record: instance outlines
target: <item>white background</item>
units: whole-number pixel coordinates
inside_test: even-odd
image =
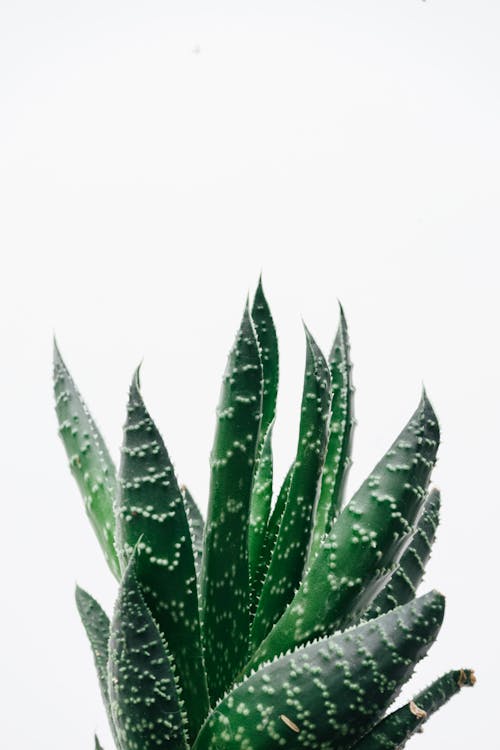
[[[51,394],[51,333],[56,330],[61,349],[117,459],[129,378],[143,356],[143,394],[162,431],[181,478],[206,507],[209,454],[220,378],[248,290],[254,289],[260,270],[281,338],[281,388],[275,444],[278,476],[282,475],[294,452],[304,358],[301,315],[327,351],[337,326],[337,298],[342,299],[350,325],[358,423],[349,488],[354,490],[414,410],[424,380],[441,422],[443,441],[435,477],[443,496],[442,527],[423,590],[436,586],[447,594],[447,615],[439,641],[418,671],[405,697],[448,668],[476,666],[478,686],[460,695],[411,742],[417,750],[499,748],[497,715],[498,675],[499,416],[498,295],[500,128],[500,6],[493,0],[458,0],[201,2],[21,1],[3,0],[0,11],[0,86],[1,394],[1,744],[7,748],[90,750],[96,728],[107,750],[112,750],[88,646],[72,600],[76,580],[111,610],[115,588],[87,522],[56,433]]]

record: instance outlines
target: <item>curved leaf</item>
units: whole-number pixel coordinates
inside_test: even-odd
[[[440,495],[438,490],[433,488],[426,499],[423,511],[411,542],[399,561],[399,565],[390,579],[371,604],[367,612],[363,613],[363,619],[371,619],[413,599],[424,575],[426,565],[429,560],[439,521]]]
[[[248,547],[248,533],[252,485],[259,434],[262,397],[262,370],[257,339],[247,306],[234,346],[228,358],[219,401],[217,425],[211,459],[211,475],[209,504],[203,552],[202,593],[205,658],[210,696],[213,703],[223,694],[246,660],[248,647],[250,595]]]
[[[407,704],[387,716],[380,722],[364,737],[355,746],[355,750],[402,750],[408,740],[417,732],[422,731],[422,725],[452,697],[458,693],[463,686],[473,686],[476,680],[474,672],[470,670],[461,669],[446,673],[417,695]]]
[[[188,521],[183,498],[165,445],[144,404],[140,391],[139,376],[137,371],[131,386],[122,449],[117,520],[117,542],[119,554],[126,564],[136,545],[143,553],[137,559],[137,573],[145,599],[175,661],[188,715],[190,737],[194,738],[208,711],[208,699],[203,662],[195,564]]]
[[[444,599],[439,593],[433,592],[377,619],[340,634],[312,642],[264,665],[232,690],[216,707],[205,723],[194,745],[194,750],[240,750],[245,747],[254,750],[271,750],[275,748],[326,748],[330,742],[334,750],[346,750],[378,721],[411,674],[415,665],[425,654],[437,636],[444,615]]]
[[[121,750],[156,750],[160,746],[168,746],[169,750],[187,750],[185,719],[171,655],[147,606],[139,585],[135,570],[135,560],[132,558],[124,575],[114,613],[109,646],[108,687],[112,714]]]
[[[368,606],[394,570],[403,552],[411,540],[425,497],[425,492],[436,456],[439,440],[439,430],[436,417],[424,392],[416,412],[389,450],[341,513],[312,563],[290,605],[251,659],[248,669],[314,637],[331,633],[352,623]]]
[[[113,507],[116,493],[116,471],[103,439],[86,405],[77,389],[54,341],[54,391],[59,429],[59,433],[67,454],[71,471],[77,483],[84,501],[86,511],[112,573],[119,581],[120,577],[120,567],[114,544],[114,533],[115,523]]]
[[[311,335],[306,329],[307,352],[298,447],[289,489],[276,541],[263,585],[251,631],[251,639],[254,648],[260,643],[278,619],[291,599],[301,579],[310,539],[312,518],[326,447],[330,399],[330,377],[326,361]]]

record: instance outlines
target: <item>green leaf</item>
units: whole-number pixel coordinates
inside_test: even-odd
[[[425,497],[425,493],[439,444],[439,430],[436,417],[424,392],[419,406],[408,424],[339,516],[312,563],[290,605],[251,659],[250,668],[316,636],[332,633],[354,622],[369,605],[393,572],[401,556],[411,540]]]
[[[343,633],[312,642],[264,665],[232,690],[209,716],[196,741],[193,750],[240,750],[245,747],[254,750],[270,750],[283,747],[292,750],[306,747],[319,750],[330,746],[336,750],[346,750],[378,721],[411,674],[416,663],[425,655],[437,636],[444,615],[444,599],[439,593],[433,592],[381,617]]]
[[[284,479],[278,495],[276,503],[272,511],[267,525],[266,536],[266,545],[269,549],[269,555],[271,554],[274,547],[283,515],[286,505],[293,474],[294,462],[290,467]]]
[[[145,599],[175,661],[188,715],[190,737],[194,738],[208,711],[208,699],[203,662],[196,573],[190,530],[183,497],[177,482],[171,461],[161,436],[145,406],[140,392],[139,375],[137,371],[131,384],[123,441],[119,483],[117,523],[117,546],[122,560],[127,563],[136,545],[142,553],[137,559],[137,573]]]
[[[202,556],[203,548],[204,520],[200,510],[193,497],[187,487],[183,485],[180,487],[184,500],[191,536],[191,540],[197,577],[199,578],[201,571]]]
[[[81,397],[74,383],[54,341],[54,392],[59,429],[59,433],[68,456],[70,468],[79,488],[84,501],[85,509],[112,572],[119,581],[120,575],[120,568],[114,544],[114,531],[115,523],[113,507],[116,493],[116,474],[114,465],[101,435],[85,403]]]
[[[259,564],[265,539],[268,519],[271,508],[271,502],[273,494],[273,457],[271,443],[272,432],[274,423],[270,423],[267,433],[258,458],[252,489],[252,499],[250,505],[250,524],[248,530],[248,560],[250,567],[250,580],[254,591],[257,586],[256,578],[258,574]]]
[[[262,411],[257,462],[254,477],[250,508],[249,535],[249,560],[252,597],[252,610],[255,610],[255,598],[260,591],[260,559],[264,544],[268,520],[271,507],[273,476],[272,431],[275,417],[279,375],[279,358],[277,336],[269,307],[263,291],[261,278],[260,278],[251,313],[257,337],[261,359],[263,378]]]
[[[340,323],[329,359],[332,396],[328,444],[321,482],[321,488],[316,510],[313,533],[309,555],[309,562],[313,560],[318,551],[324,535],[328,533],[340,510],[342,499],[342,493],[350,460],[350,443],[353,424],[353,407],[352,400],[353,390],[351,380],[351,364],[349,354],[349,340],[346,319],[340,305]]]
[[[251,495],[259,433],[262,397],[262,369],[256,336],[247,306],[224,375],[217,415],[217,426],[211,458],[211,476],[208,513],[205,534],[203,558],[202,585],[203,618],[205,643],[205,661],[212,704],[223,694],[245,662],[248,648],[250,593],[248,545],[248,533]]]
[[[101,692],[113,736],[117,747],[119,747],[111,712],[108,690],[107,665],[108,659],[108,645],[110,630],[110,622],[105,612],[92,596],[77,586],[75,592],[75,597],[77,608],[91,646]]]
[[[310,333],[306,330],[307,352],[298,447],[282,518],[252,625],[251,639],[254,648],[260,643],[278,619],[291,599],[301,579],[311,534],[312,517],[326,448],[330,399],[330,378],[327,363]]]
[[[187,750],[187,743],[185,733],[186,720],[183,714],[183,706],[171,655],[144,599],[135,571],[135,560],[132,559],[124,575],[112,621],[109,647],[108,680],[111,708],[121,750],[156,750],[160,746],[175,750]]]
[[[422,731],[422,725],[452,697],[458,693],[463,686],[473,686],[476,680],[474,672],[470,670],[461,669],[446,673],[417,695],[408,703],[383,719],[364,737],[355,746],[355,750],[402,750],[408,740],[417,732]]]
[[[391,578],[374,600],[367,612],[363,613],[363,619],[371,619],[413,599],[424,575],[426,565],[429,560],[439,521],[440,495],[438,490],[434,488],[430,492],[425,502],[424,508],[414,535],[411,542],[401,558],[398,566]]]
[[[103,750],[102,746],[96,734],[95,736],[95,750]]]
[[[251,313],[259,346],[261,358],[263,377],[262,408],[262,415],[260,433],[260,446],[262,446],[271,424],[275,418],[279,376],[279,361],[278,344],[276,332],[270,309],[264,294],[261,278],[259,282],[255,295]]]
[[[252,605],[251,614],[253,620],[262,588],[271,559],[272,553],[275,546],[281,521],[285,507],[290,487],[291,480],[293,472],[293,463],[283,482],[274,507],[271,512],[264,533],[256,569],[252,582]]]

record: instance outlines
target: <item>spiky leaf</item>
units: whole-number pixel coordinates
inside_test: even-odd
[[[330,399],[330,377],[327,363],[310,333],[306,330],[307,352],[298,447],[282,518],[252,625],[251,639],[254,647],[260,643],[280,616],[292,597],[301,579],[310,539],[312,518],[326,448]]]
[[[353,414],[351,372],[351,364],[349,354],[349,340],[346,319],[340,305],[340,323],[329,358],[332,396],[328,443],[321,481],[321,488],[316,509],[313,533],[309,554],[309,562],[313,559],[319,549],[322,538],[330,531],[333,522],[339,513],[342,499],[342,493],[350,460],[350,445],[353,422]]]
[[[193,550],[195,566],[197,575],[199,577],[201,570],[202,555],[203,549],[204,520],[200,510],[188,488],[181,485],[181,491],[183,495],[191,536],[191,541]]]
[[[436,417],[424,392],[419,406],[408,424],[342,512],[305,575],[301,585],[284,614],[251,659],[250,666],[254,667],[274,656],[320,635],[328,634],[353,622],[366,609],[392,573],[411,538],[425,497],[425,492],[436,456],[439,440],[439,431]]]
[[[257,579],[260,559],[262,553],[271,506],[273,478],[272,434],[273,422],[268,428],[265,438],[259,453],[252,490],[248,540],[250,577],[253,592],[258,588]]]
[[[208,696],[204,675],[195,564],[188,521],[183,498],[165,445],[144,404],[140,391],[139,375],[136,371],[131,385],[124,434],[120,472],[117,524],[117,542],[120,555],[126,563],[136,545],[142,552],[137,561],[137,573],[146,601],[175,661],[188,715],[190,736],[194,738],[208,710]]]
[[[279,357],[277,336],[269,306],[264,294],[261,278],[259,282],[255,295],[251,313],[260,350],[263,376],[262,407],[262,414],[260,434],[260,445],[264,442],[269,428],[275,417],[276,404],[279,378]]]
[[[104,611],[95,599],[77,585],[75,592],[75,598],[79,614],[91,646],[101,692],[113,736],[118,747],[117,737],[111,713],[108,690],[107,664],[108,660],[108,644],[110,632],[110,624],[109,619]]]
[[[95,750],[103,750],[103,748],[96,734],[95,736]]]
[[[313,642],[264,665],[230,692],[216,708],[205,724],[194,746],[194,750],[242,750],[270,750],[284,746],[291,749],[307,747],[313,750],[330,746],[338,750],[345,750],[376,723],[412,672],[415,664],[423,657],[437,636],[444,614],[444,598],[433,592],[413,602],[352,630]]]
[[[461,669],[448,672],[439,678],[427,688],[414,697],[412,701],[387,716],[380,722],[363,738],[355,746],[355,750],[402,750],[408,740],[417,732],[422,731],[422,725],[452,697],[458,693],[462,687],[475,685],[475,676],[473,671]]]
[[[263,291],[261,278],[259,281],[251,313],[260,350],[263,380],[262,405],[262,413],[259,438],[258,455],[253,484],[250,508],[249,533],[249,560],[252,597],[252,608],[260,589],[259,574],[259,563],[265,539],[267,524],[271,507],[273,476],[272,431],[275,417],[279,375],[279,358],[277,337],[271,313]]]
[[[85,509],[111,571],[118,580],[120,577],[120,567],[114,544],[114,531],[115,523],[113,506],[116,492],[116,471],[103,439],[85,403],[79,393],[54,341],[54,389],[56,410],[59,426],[59,433],[68,456],[70,468],[79,488],[84,501]]]
[[[293,463],[283,482],[274,507],[270,513],[261,546],[256,569],[252,582],[252,620],[255,615],[255,613],[262,588],[271,559],[272,553],[277,539],[279,528],[285,507],[291,481],[293,470]]]
[[[248,532],[251,494],[259,432],[262,398],[262,370],[257,339],[247,306],[225,371],[218,408],[216,433],[211,458],[211,474],[209,503],[203,552],[202,595],[206,667],[212,704],[222,695],[243,665],[247,657],[249,625],[250,590],[248,552]]]
[[[135,570],[135,560],[132,559],[124,575],[112,620],[108,668],[108,687],[112,713],[121,750],[156,750],[160,746],[168,746],[169,750],[187,750],[185,722],[172,658],[142,594]]]
[[[440,495],[437,489],[433,488],[426,499],[422,514],[412,540],[401,558],[398,566],[391,578],[374,600],[367,612],[363,613],[363,619],[370,619],[409,601],[414,597],[423,577],[435,537],[439,519]]]

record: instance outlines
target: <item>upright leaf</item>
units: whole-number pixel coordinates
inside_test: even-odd
[[[265,438],[260,450],[256,466],[252,490],[248,538],[250,577],[253,592],[257,590],[258,585],[257,581],[259,565],[264,544],[268,520],[271,508],[273,477],[273,463],[271,442],[273,423],[270,423]]]
[[[205,657],[209,687],[212,704],[223,694],[246,660],[248,646],[250,592],[249,575],[248,534],[251,494],[259,432],[262,398],[262,370],[257,339],[247,307],[236,340],[228,359],[219,401],[217,425],[211,459],[211,474],[209,504],[204,543],[202,582],[203,619],[205,642]]]
[[[116,491],[116,474],[114,465],[101,435],[85,403],[81,397],[54,341],[54,390],[59,432],[69,460],[70,468],[82,495],[86,512],[92,525],[110,568],[116,578],[120,579],[120,568],[114,544],[114,530],[115,524],[113,507]]]
[[[240,750],[245,747],[254,750],[272,750],[276,748],[332,748],[346,750],[378,721],[411,674],[415,665],[425,654],[436,638],[444,614],[444,598],[434,592],[377,619],[340,634],[312,642],[266,664],[234,688],[215,709],[200,732],[193,750]]]
[[[343,489],[350,460],[350,442],[353,423],[353,416],[351,372],[351,364],[349,354],[349,340],[346,319],[340,305],[340,323],[329,358],[332,396],[328,443],[321,481],[321,488],[316,510],[313,533],[309,554],[310,562],[318,551],[324,535],[329,532],[332,524],[340,510]]]
[[[426,565],[429,560],[439,521],[440,495],[438,490],[433,488],[426,499],[423,511],[411,542],[399,561],[399,565],[388,582],[375,598],[367,612],[363,613],[363,619],[371,619],[411,600],[415,595],[425,572]]]
[[[181,486],[181,491],[183,495],[191,536],[191,541],[193,550],[195,566],[198,578],[201,572],[201,568],[203,547],[204,525],[204,520],[199,508],[190,492],[186,486]]]
[[[424,393],[415,414],[388,451],[344,509],[320,548],[291,603],[252,658],[248,669],[316,636],[331,633],[352,623],[368,606],[392,573],[413,534],[425,497],[425,492],[436,456],[439,440],[438,423],[429,401]]]
[[[110,633],[110,623],[106,614],[93,597],[82,589],[77,587],[75,593],[77,608],[91,646],[102,696],[111,729],[116,745],[119,750],[118,740],[112,717],[108,691],[107,665],[108,661],[108,644]]]
[[[95,736],[95,750],[103,750],[102,746],[96,734]]]
[[[165,445],[144,404],[140,391],[139,376],[137,371],[131,386],[123,440],[117,520],[117,540],[119,552],[124,562],[128,561],[136,545],[142,553],[137,559],[137,573],[145,599],[175,661],[188,715],[190,737],[194,738],[208,710],[208,699],[203,662],[195,564],[189,526],[183,498]]]
[[[289,491],[294,465],[292,464],[283,482],[274,507],[270,512],[260,548],[259,556],[252,581],[252,620],[253,620],[262,588],[264,583],[276,542],[280,525]]]
[[[258,341],[261,359],[263,380],[262,405],[262,412],[256,465],[250,506],[249,537],[249,559],[252,600],[256,596],[260,588],[258,579],[260,558],[265,539],[267,524],[271,507],[273,482],[272,431],[275,417],[279,375],[279,358],[277,336],[269,307],[263,291],[261,279],[259,279],[251,313]]]
[[[258,341],[261,357],[263,380],[262,403],[262,414],[260,434],[260,446],[264,442],[269,428],[275,417],[279,375],[279,359],[277,335],[270,309],[264,294],[261,279],[259,281],[252,308],[251,315]]]
[[[473,671],[461,669],[448,672],[439,678],[427,688],[414,697],[412,701],[390,714],[381,721],[364,737],[355,746],[355,750],[402,750],[408,740],[416,733],[422,731],[423,724],[452,697],[458,693],[463,686],[474,686],[476,679]]]
[[[160,746],[175,750],[187,750],[182,702],[171,655],[144,599],[137,578],[132,559],[124,575],[113,617],[109,647],[108,685],[112,714],[121,750],[156,750]]]
[[[285,506],[278,533],[252,625],[251,639],[253,647],[257,646],[276,622],[291,599],[301,579],[310,538],[312,519],[326,447],[330,401],[330,378],[327,363],[311,335],[306,329],[307,352],[298,447]]]
[[[271,553],[275,543],[288,498],[295,462],[295,460],[290,467],[283,481],[274,507],[269,518],[266,531],[266,545]]]

